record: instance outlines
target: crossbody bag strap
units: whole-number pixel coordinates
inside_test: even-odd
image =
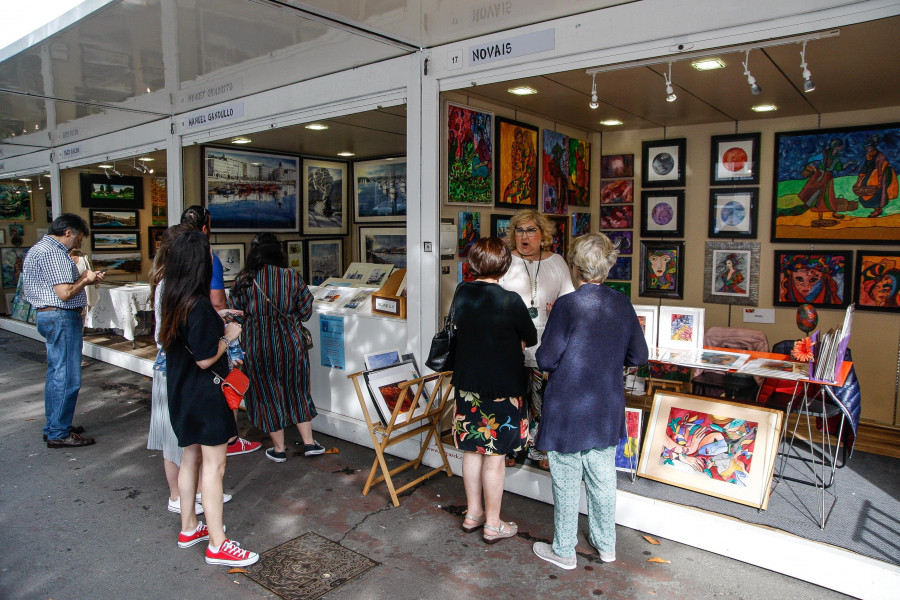
[[[226,379],[214,371],[210,367],[209,371],[214,375],[214,383],[219,384]],[[189,353],[193,356],[193,353],[184,341],[183,344]],[[228,358],[229,368],[233,368],[231,364],[231,360],[229,356]],[[227,347],[226,350],[225,355],[228,356],[228,352]]]
[[[253,282],[259,292],[266,301],[273,309],[277,314],[283,318],[293,321],[293,319],[282,311],[272,302],[259,285],[255,278]]]

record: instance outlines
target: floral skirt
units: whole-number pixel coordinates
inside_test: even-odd
[[[454,423],[454,442],[456,447],[462,451],[493,455],[504,455],[522,449],[527,441],[529,424],[528,411],[522,397],[483,399],[479,394],[456,389],[456,411]]]

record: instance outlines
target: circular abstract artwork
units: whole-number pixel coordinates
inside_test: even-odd
[[[651,164],[655,174],[662,176],[670,174],[674,168],[675,164],[675,160],[673,156],[666,152],[661,152],[654,157]]]
[[[672,220],[674,216],[674,211],[671,205],[665,202],[660,202],[654,206],[651,212],[651,217],[654,223],[660,226],[668,225]]]
[[[720,218],[723,223],[730,226],[737,226],[746,219],[746,209],[743,204],[735,201],[730,201],[723,205],[720,212]]]
[[[747,163],[748,157],[746,152],[744,149],[737,147],[732,147],[724,152],[722,158],[722,164],[725,169],[732,172],[738,172],[744,169]]]

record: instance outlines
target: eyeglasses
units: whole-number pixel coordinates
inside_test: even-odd
[[[531,227],[526,229],[520,228],[515,228],[514,233],[519,236],[532,236],[538,233],[539,229]]]

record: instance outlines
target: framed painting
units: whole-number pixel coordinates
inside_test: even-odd
[[[744,184],[759,185],[760,132],[753,133],[712,136],[710,156],[711,161],[710,180],[710,185],[740,185]]]
[[[303,233],[309,235],[336,235],[348,234],[347,194],[347,163],[309,159],[303,159],[303,194],[304,198],[303,223]]]
[[[8,226],[9,233],[11,238],[22,238],[24,235],[24,225],[20,223],[10,223]],[[18,244],[13,243],[17,246]]]
[[[158,251],[161,241],[161,237],[168,227],[162,226],[152,226],[147,228],[148,230],[147,237],[148,235],[148,254],[149,258],[153,259]]]
[[[289,268],[299,273],[305,278],[304,268],[306,263],[305,258],[304,240],[288,240],[284,242],[285,250]]]
[[[585,234],[590,233],[591,223],[591,213],[572,213],[571,217],[572,219],[572,238],[577,237]]]
[[[22,248],[0,248],[0,269],[2,269],[2,288],[13,288],[17,287],[18,280],[22,270],[25,257],[30,247]]]
[[[512,215],[492,214],[491,217],[491,224],[490,235],[499,238],[508,243],[509,243],[509,234],[508,230]]]
[[[683,237],[684,226],[685,195],[684,190],[641,191],[641,237]]]
[[[448,103],[448,127],[447,131],[448,147],[448,203],[479,204],[492,204],[494,200],[492,148],[493,136],[493,114],[464,106]]]
[[[307,241],[308,257],[308,284],[317,286],[330,277],[340,277],[343,272],[343,243],[341,239],[312,239]]]
[[[407,165],[406,156],[353,162],[353,171],[355,210],[355,221],[361,223],[368,222],[401,221],[406,219],[407,203],[406,189],[407,179]]]
[[[606,280],[603,284],[609,287],[626,295],[630,300],[631,294],[631,283],[624,281],[612,281]]]
[[[151,214],[151,225],[156,226],[168,226],[167,207],[167,178],[163,177],[153,177],[150,182]]]
[[[684,241],[658,242],[649,242],[641,241],[641,270],[639,278],[639,295],[645,297],[675,298],[679,299],[683,297],[684,277],[684,259],[685,245]]]
[[[245,258],[245,243],[230,243],[228,244],[211,244],[213,254],[217,256],[221,262],[223,269],[224,281],[234,281],[239,273],[244,268]]]
[[[360,262],[380,264],[391,264],[396,269],[407,268],[407,262],[406,227],[375,227],[359,226]]]
[[[757,235],[758,203],[758,188],[736,188],[727,190],[710,189],[709,206],[709,224],[708,237],[717,238],[737,238],[756,239]]]
[[[88,208],[132,209],[140,210],[144,208],[143,185],[144,181],[142,177],[108,175],[102,174],[80,173],[81,207]]]
[[[542,158],[542,205],[541,209],[542,213],[563,215],[567,213],[569,203],[568,194],[569,150],[569,137],[556,131],[543,129]]]
[[[632,473],[636,473],[639,457],[640,436],[643,411],[640,409],[625,407],[625,413],[626,431],[627,437],[619,441],[616,449],[615,460],[616,469]]]
[[[472,244],[481,237],[481,213],[477,212],[460,212],[458,223],[458,257],[467,257]]]
[[[604,235],[610,239],[613,243],[618,245],[619,254],[633,254],[633,231],[601,231]]]
[[[757,306],[759,292],[760,246],[759,242],[706,242],[703,302],[708,303],[731,304],[745,306]]]
[[[396,423],[403,423],[424,413],[429,403],[429,396],[426,390],[422,390],[418,405],[413,406],[412,402],[415,398],[416,389],[412,387],[408,388],[402,404],[398,407],[400,401],[401,391],[398,384],[418,378],[420,374],[413,360],[407,360],[382,368],[364,372],[363,376],[375,409],[382,424],[386,426],[391,422],[395,409],[399,409],[397,413]]]
[[[547,249],[562,256],[565,260],[567,256],[568,246],[568,238],[567,234],[568,226],[568,219],[565,217],[556,217],[548,216],[547,218],[551,225],[553,230],[550,245]]]
[[[202,172],[203,200],[211,216],[213,233],[299,232],[299,158],[294,156],[228,148],[202,147]]]
[[[784,250],[775,250],[774,306],[798,306],[805,303],[811,304],[817,308],[845,308],[850,302],[852,282],[853,251],[830,251],[826,250],[812,252]]]
[[[6,243],[6,230],[0,228],[0,245],[5,245]]]
[[[0,221],[32,221],[32,195],[29,187],[23,183],[18,183],[13,182],[0,184]]]
[[[142,259],[139,253],[106,253],[102,254],[93,254],[90,258],[94,271],[106,270],[107,275],[136,275],[142,273]]]
[[[611,206],[600,206],[600,229],[633,229],[633,215],[634,211],[633,206],[627,205],[615,205]]]
[[[900,242],[900,203],[896,170],[900,162],[900,123],[775,133],[775,164],[773,181],[772,242],[823,242],[858,244],[887,244]]]
[[[867,310],[900,313],[900,266],[900,252],[894,251],[866,251],[858,250],[856,260],[856,280],[854,301],[858,310]]]
[[[517,209],[538,207],[538,128],[524,123],[499,117],[495,117],[495,144],[497,156],[495,173],[497,194],[496,206]]]
[[[642,142],[642,188],[663,187],[683,187],[685,183],[686,138],[646,141]]]
[[[657,347],[674,350],[702,350],[703,346],[705,313],[705,308],[660,306],[657,340]]]
[[[140,250],[140,233],[136,231],[104,231],[91,232],[91,248],[93,251],[122,250]]]
[[[658,320],[659,306],[633,305],[636,315],[641,326],[648,349],[652,350],[657,347]]]
[[[617,257],[615,264],[611,268],[607,278],[614,280],[626,280],[630,281],[632,278],[632,257]]]
[[[616,154],[614,155],[601,155],[601,168],[600,177],[603,179],[634,177],[634,154]]]
[[[779,410],[671,392],[656,392],[648,419],[647,429],[639,461],[638,475],[675,486],[761,509],[766,509],[782,425],[783,414]]]
[[[569,198],[569,205],[585,207],[590,206],[590,143],[585,141],[570,137],[568,150]]]
[[[89,226],[91,231],[98,230],[127,230],[139,228],[139,212],[134,210],[89,209]]]
[[[632,203],[634,194],[634,184],[632,179],[624,179],[620,180],[602,181],[600,187],[600,200],[601,204],[618,203]]]

